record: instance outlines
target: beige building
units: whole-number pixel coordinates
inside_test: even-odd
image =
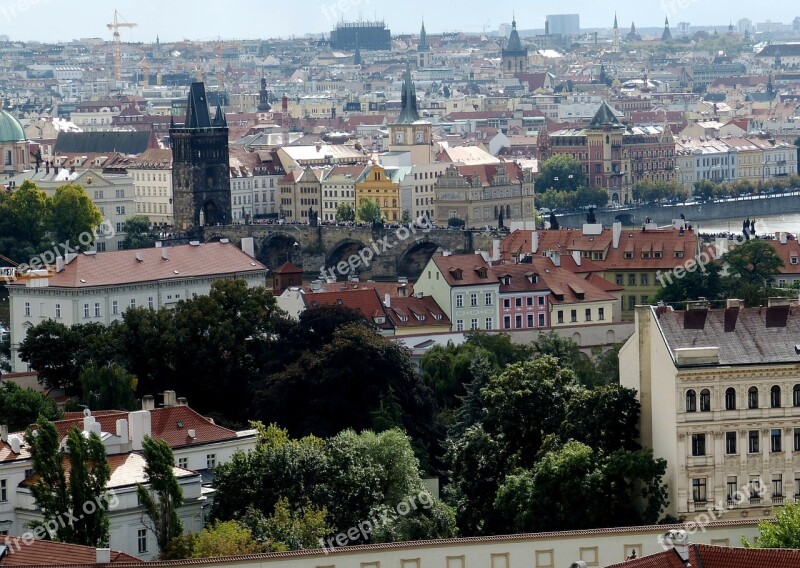
[[[128,168],[128,172],[133,179],[136,214],[147,216],[154,227],[163,227],[173,225],[172,151],[160,149],[148,149],[139,156]]]
[[[706,302],[691,302],[685,312],[662,307],[636,307],[636,331],[620,352],[621,384],[638,391],[641,403],[641,443],[669,463],[665,479],[669,488],[669,513],[680,516],[700,511],[715,511],[716,519],[725,520],[770,516],[772,507],[800,499],[800,376],[798,348],[800,344],[800,314],[785,300],[773,300],[766,308],[743,308],[739,300],[729,300],[726,309],[710,309]]]

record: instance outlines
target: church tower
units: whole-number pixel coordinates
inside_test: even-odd
[[[424,22],[423,20],[420,34],[420,38],[417,51],[418,56],[417,63],[417,68],[421,69],[430,67],[430,47],[427,40],[427,35]]]
[[[259,97],[259,102],[257,106],[258,111],[262,113],[266,113],[271,110],[271,106],[269,102],[269,92],[267,88],[267,83],[266,78],[261,78]]]
[[[664,30],[662,34],[662,42],[666,42],[674,40],[673,39],[670,29],[669,21],[667,15],[665,18],[665,26]]]
[[[621,49],[620,44],[620,33],[618,25],[617,15],[615,14],[613,29],[612,50],[613,53],[620,53]]]
[[[517,30],[517,24],[515,18],[512,21],[512,29],[506,46],[502,51],[502,70],[504,78],[511,78],[518,74],[528,72],[528,50],[522,46],[519,34]]]
[[[410,66],[407,61],[402,90],[401,103],[401,111],[396,122],[390,126],[390,132],[389,151],[394,152],[411,152],[411,165],[432,164],[431,139],[431,123],[421,120],[418,110],[416,92],[411,73]]]
[[[175,228],[181,231],[189,231],[206,225],[227,224],[231,222],[231,202],[227,122],[221,108],[217,105],[216,115],[211,119],[204,83],[195,82],[190,86],[185,123],[182,127],[171,126],[170,133],[173,156],[173,191]]]

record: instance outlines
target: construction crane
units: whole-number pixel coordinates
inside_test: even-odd
[[[113,22],[108,24],[107,27],[113,31],[114,45],[114,76],[116,81],[121,81],[122,61],[121,36],[119,32],[119,28],[132,28],[137,26],[139,24],[128,22],[115,10],[114,13]]]

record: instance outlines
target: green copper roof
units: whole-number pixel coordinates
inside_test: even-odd
[[[517,29],[516,23],[515,19],[512,23],[512,30],[509,37],[508,43],[506,47],[505,51],[510,52],[518,52],[523,51],[523,49],[519,35]]]
[[[407,62],[401,99],[401,111],[395,124],[412,124],[420,119],[417,106],[417,102],[416,91],[411,74],[409,62]]]
[[[418,52],[425,52],[430,50],[427,40],[427,35],[424,23],[423,21],[420,34],[420,39],[418,47]]]
[[[601,128],[605,126],[619,127],[623,126],[619,121],[614,112],[604,100],[589,125],[589,128]]]
[[[23,129],[19,121],[6,111],[0,109],[0,143],[13,142],[22,141],[26,139]]]

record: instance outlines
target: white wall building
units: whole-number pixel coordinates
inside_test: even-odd
[[[322,204],[320,221],[327,222],[336,221],[336,212],[339,206],[345,204],[349,205],[355,213],[356,207],[356,194],[355,185],[365,168],[364,166],[335,166],[326,170],[320,175],[321,181]]]
[[[120,319],[125,310],[131,307],[142,307],[154,309],[172,308],[180,301],[209,293],[213,282],[226,279],[245,279],[250,288],[265,285],[267,269],[259,262],[233,245],[225,242],[99,253],[69,254],[66,259],[57,261],[56,272],[45,277],[12,283],[8,287],[9,293],[11,330],[11,363],[15,372],[28,371],[28,366],[19,357],[19,348],[29,329],[45,320],[52,319],[68,326],[95,322],[107,325]]]

